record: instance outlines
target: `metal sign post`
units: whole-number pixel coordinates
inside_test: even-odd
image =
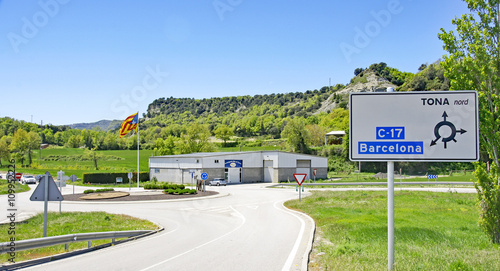
[[[189,171],[191,175],[191,185],[193,188],[194,184],[194,176],[195,170],[192,169]]]
[[[48,199],[48,187],[49,182],[48,182],[50,174],[48,171],[45,174],[44,193],[44,226],[43,237],[47,237],[47,217]]]
[[[73,195],[75,192],[75,186],[74,182],[77,180],[77,176],[75,175],[71,175],[70,178],[71,182],[72,180],[73,186]]]
[[[131,189],[131,180],[133,176],[132,172],[129,172],[127,176],[128,176],[129,182],[129,192]]]
[[[307,175],[308,174],[302,173],[296,173],[292,175],[294,176],[294,177],[299,186],[299,202],[301,202],[301,196],[302,186],[301,186],[305,179]]]
[[[44,176],[40,180],[40,181],[30,198],[30,201],[44,201],[44,232],[43,237],[47,237],[47,217],[48,201],[62,201],[63,197],[60,191],[51,176],[49,172],[47,171]]]
[[[201,177],[201,178],[203,181],[203,192],[207,192],[205,190],[205,183],[209,176],[208,175],[206,172],[203,172],[200,177]]]
[[[394,256],[395,252],[394,245],[394,161],[387,161],[387,171],[388,207],[388,269],[392,271],[395,261]],[[387,92],[394,92],[394,89],[391,87],[387,88]]]
[[[390,160],[387,164],[387,171],[388,203],[388,262],[389,270],[393,270],[394,260],[394,252],[395,254],[394,245],[394,162]]]
[[[58,185],[59,187],[59,191],[61,191],[61,184],[63,180],[63,178],[65,171],[64,173],[61,169],[57,174]],[[59,205],[59,213],[61,214],[62,212],[61,207],[62,203],[60,200]]]

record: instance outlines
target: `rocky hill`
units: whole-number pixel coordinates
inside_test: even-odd
[[[341,94],[347,94],[353,92],[385,92],[388,87],[392,87],[396,90],[398,86],[390,82],[386,79],[377,75],[374,71],[369,71],[364,73],[359,74],[352,82],[339,92]]]

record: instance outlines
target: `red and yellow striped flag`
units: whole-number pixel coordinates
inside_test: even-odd
[[[131,131],[137,129],[139,121],[138,120],[138,112],[134,114],[127,117],[121,125],[120,132],[120,138],[124,136]]]

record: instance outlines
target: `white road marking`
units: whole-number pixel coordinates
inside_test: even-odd
[[[305,223],[303,219],[292,212],[287,210],[283,205],[284,201],[278,201],[273,204],[274,208],[289,214],[295,217],[300,221],[301,225],[301,227],[298,236],[292,249],[282,269],[282,271],[288,271],[290,270],[297,253],[299,247],[305,230]],[[281,209],[276,206],[276,204],[281,203],[282,208]]]
[[[246,223],[246,219],[244,216],[231,206],[228,208],[231,208],[237,215],[239,217],[242,219],[242,223],[237,227],[231,231],[227,233],[212,240],[202,244],[194,248],[184,252],[165,260],[145,268],[140,271],[143,271],[149,270],[156,267],[157,267],[170,261],[180,257],[194,251],[207,245],[217,241],[229,235],[238,230]]]

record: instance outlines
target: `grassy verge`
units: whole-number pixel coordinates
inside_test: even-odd
[[[0,179],[0,195],[5,194],[9,194],[9,192],[8,181],[4,179]],[[30,190],[29,186],[25,184],[26,185],[23,185],[18,182],[17,183],[15,186],[15,193],[18,193],[28,191]]]
[[[109,214],[104,212],[67,212],[62,214],[56,213],[48,213],[48,221],[47,236],[54,236],[78,233],[111,231],[134,230],[154,230],[157,226],[151,222],[124,215]],[[9,238],[14,236],[16,240],[23,240],[43,237],[43,213],[23,222],[16,223],[15,231],[15,235],[8,235],[10,225],[0,225],[0,242],[7,242]],[[16,252],[15,262],[53,255],[65,252],[64,245],[58,245],[56,246]],[[87,242],[77,242],[69,245],[69,251],[85,248],[88,246]],[[91,242],[93,246],[111,242],[110,240],[99,240]],[[0,260],[3,264],[8,261],[8,255],[2,254]]]
[[[478,215],[475,203],[475,194],[412,192],[395,193],[395,270],[500,270],[500,246],[492,244],[477,225]],[[369,192],[365,191],[333,192],[314,192],[312,196],[303,199],[301,203],[296,200],[287,202],[285,206],[303,211],[313,217],[322,236],[323,241],[315,245],[309,270],[387,270],[387,201],[386,192]]]
[[[471,173],[466,174],[460,173],[455,173],[450,176],[441,176],[437,179],[433,179],[429,181],[425,176],[417,177],[413,177],[403,176],[403,178],[397,177],[394,178],[395,183],[400,181],[407,182],[436,182],[434,181],[443,182],[471,182],[476,181],[475,176]],[[333,172],[329,172],[328,177],[331,179],[323,182],[385,182],[387,179],[381,179],[373,177],[376,174],[370,173],[356,173],[340,175],[337,175]]]

